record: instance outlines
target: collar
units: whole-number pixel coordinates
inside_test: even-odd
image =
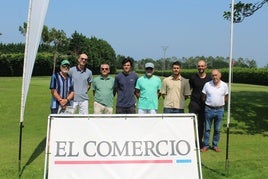
[[[79,69],[77,64],[76,69],[76,70],[81,72],[82,73],[86,71],[86,67],[82,70]]]
[[[173,75],[170,76],[172,80],[181,80],[181,75],[177,76],[179,77],[175,79]]]
[[[100,79],[107,80],[111,79],[110,78],[110,75],[109,75],[105,78],[101,75],[100,74]]]

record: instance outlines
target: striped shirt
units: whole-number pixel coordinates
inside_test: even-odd
[[[73,91],[72,78],[68,76],[66,79],[61,76],[59,72],[58,73],[54,73],[51,77],[50,86],[49,88],[51,89],[55,89],[59,95],[60,95],[62,99],[66,99],[69,94],[69,93]],[[51,109],[58,109],[59,105],[59,103],[52,94]],[[66,105],[70,105],[69,103]]]

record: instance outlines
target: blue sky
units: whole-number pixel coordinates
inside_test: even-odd
[[[116,53],[121,55],[130,56],[137,60],[145,58],[152,58],[156,60],[164,57],[164,52],[161,46],[168,46],[166,53],[166,57],[172,57],[174,56],[178,58],[196,56],[217,56],[228,57],[230,49],[230,22],[223,19],[223,12],[229,9],[230,0],[203,0],[201,1],[193,0],[89,0],[50,0],[45,23],[49,28],[55,27],[57,29],[65,31],[69,38],[75,30],[89,37],[94,36],[100,39],[106,40],[114,49]],[[237,59],[238,57],[254,59],[259,67],[261,67],[268,64],[268,25],[267,21],[268,17],[267,3],[263,8],[258,11],[252,16],[246,19],[241,23],[234,25],[233,54],[233,58]],[[27,19],[29,0],[6,0],[1,2],[0,13],[1,31],[0,42],[5,43],[10,43],[25,42],[25,38],[20,33],[18,29]],[[253,0],[250,2],[257,2],[257,0]]]

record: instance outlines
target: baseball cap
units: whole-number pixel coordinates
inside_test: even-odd
[[[154,68],[154,64],[150,62],[149,62],[145,64],[145,68]]]
[[[61,66],[64,65],[70,65],[70,62],[68,60],[64,60],[61,62]]]

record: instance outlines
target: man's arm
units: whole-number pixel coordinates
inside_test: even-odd
[[[58,93],[56,89],[51,89],[51,93],[54,97],[59,103],[63,108],[68,102],[68,99],[62,99],[60,95]]]
[[[95,96],[95,90],[93,90],[93,96]]]
[[[138,100],[140,96],[140,90],[136,88],[135,89],[135,95]]]
[[[91,87],[91,82],[88,83],[88,87],[87,91],[89,91]]]
[[[202,99],[205,103],[206,98],[206,94],[202,93]]]
[[[229,94],[225,95],[224,99],[226,103],[227,101],[228,103],[228,95]]]

